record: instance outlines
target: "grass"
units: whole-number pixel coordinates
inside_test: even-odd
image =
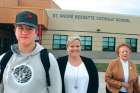
[[[96,63],[96,66],[99,72],[105,72],[108,66],[108,63]]]
[[[108,66],[108,63],[96,63],[96,66],[99,72],[105,72]],[[138,74],[140,75],[140,64],[137,65]]]
[[[140,63],[139,65],[138,63],[137,68],[139,74],[140,76]]]

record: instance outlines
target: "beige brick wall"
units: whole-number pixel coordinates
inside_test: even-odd
[[[47,9],[46,12],[48,16],[48,31],[43,31],[43,44],[48,47],[46,48],[52,49],[53,35],[53,34],[66,35],[70,35],[73,33],[79,34],[81,36],[92,36],[92,50],[95,51],[102,51],[102,38],[105,37],[115,37],[116,39],[116,47],[120,44],[125,42],[125,38],[134,38],[138,39],[137,46],[138,44],[137,49],[139,53],[140,51],[140,34],[139,32],[140,28],[139,23],[140,25],[140,17],[123,15],[108,14],[102,13],[84,12],[80,11],[76,11],[60,10],[53,10]],[[86,16],[84,17],[90,16],[90,19],[76,19],[76,16]],[[102,17],[107,18],[113,18],[113,21],[109,21],[104,19],[100,20],[98,19]],[[93,21],[91,17],[95,17]],[[116,21],[118,20],[126,20],[124,21]],[[100,29],[100,31],[97,31],[97,29]],[[65,15],[66,17],[64,18],[63,16]],[[96,20],[95,18],[96,16]]]

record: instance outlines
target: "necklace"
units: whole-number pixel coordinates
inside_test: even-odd
[[[78,78],[79,66],[78,66],[76,70],[77,71],[75,77],[75,82],[74,89],[76,89],[77,91],[78,87]]]

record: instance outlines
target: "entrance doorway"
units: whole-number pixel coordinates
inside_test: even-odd
[[[8,51],[9,47],[10,49],[11,44],[13,44],[17,41],[16,40],[14,32],[14,25],[12,24],[0,24],[0,54],[4,53],[4,52]]]

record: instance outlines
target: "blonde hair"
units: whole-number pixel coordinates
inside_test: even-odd
[[[79,40],[80,42],[80,36],[75,34],[74,35],[70,35],[68,38],[68,41]]]
[[[75,40],[79,40],[80,42],[80,36],[75,34],[74,35],[70,35],[68,38],[67,43],[68,46],[68,43]]]

